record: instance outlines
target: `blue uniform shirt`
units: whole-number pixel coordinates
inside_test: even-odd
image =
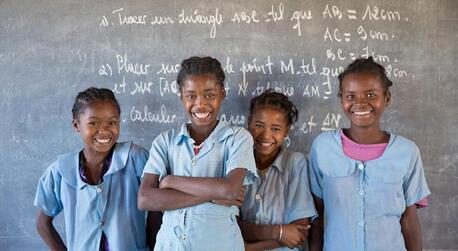
[[[124,250],[148,250],[146,245],[145,218],[145,213],[137,209],[137,198],[143,167],[147,160],[148,154],[146,150],[129,142],[122,142],[115,145],[110,168],[104,176],[101,185],[90,185],[82,181],[79,172],[79,151],[59,156],[56,162],[50,165],[40,179],[37,190],[34,205],[46,214],[53,217],[64,211],[66,231],[66,245],[69,250],[99,250],[102,231],[106,234],[111,251]]]
[[[401,216],[407,207],[413,205],[420,200],[430,194],[425,178],[420,153],[415,143],[401,136],[391,134],[389,142],[385,151],[379,158],[363,162],[351,159],[344,154],[339,130],[321,133],[313,142],[310,154],[310,163],[312,171],[311,180],[312,193],[323,199],[325,223],[324,236],[324,250],[361,251],[390,250],[397,251],[406,250],[400,223]]]
[[[242,219],[251,223],[264,225],[279,224],[287,224],[297,220],[316,216],[316,212],[310,191],[309,184],[309,179],[307,169],[307,164],[302,153],[288,151],[284,146],[281,151],[266,173],[265,178],[259,179],[252,185],[247,186],[244,200],[241,212]],[[301,248],[289,249],[285,246],[274,250],[304,250]]]
[[[192,148],[194,141],[189,135],[186,124],[183,124],[180,130],[169,130],[162,133],[153,141],[148,161],[143,172],[159,175],[161,181],[167,175],[172,175],[196,177],[212,177],[223,178],[232,170],[238,168],[248,169],[244,184],[252,183],[256,176],[256,170],[253,152],[253,139],[246,129],[235,127],[229,127],[224,123],[220,121],[208,138],[204,141],[199,153],[195,155]],[[243,240],[236,219],[238,208],[234,206],[229,207],[208,203],[204,203],[190,207],[181,209],[165,211],[161,228],[157,236],[155,250],[197,250],[202,251],[209,250],[213,251],[238,250],[244,250]]]

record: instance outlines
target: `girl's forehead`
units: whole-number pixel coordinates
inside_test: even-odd
[[[270,119],[275,120],[281,119],[282,121],[283,119],[286,124],[286,112],[282,109],[281,108],[269,105],[259,105],[261,106],[256,106],[253,112],[252,116],[255,117],[262,117]]]
[[[217,78],[212,74],[207,74],[203,75],[191,75],[187,76],[183,82],[183,88],[184,90],[205,89],[214,89],[222,87],[218,82]]]
[[[118,108],[117,107],[113,102],[109,101],[94,101],[85,106],[80,112],[81,113],[91,113],[106,112],[119,114]]]
[[[371,73],[351,73],[344,77],[344,78],[342,82],[342,90],[351,90],[372,89],[376,89],[381,88],[383,89],[382,79],[378,75]]]

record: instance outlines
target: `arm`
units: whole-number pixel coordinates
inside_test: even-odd
[[[39,211],[37,216],[36,223],[36,227],[38,232],[41,237],[45,242],[49,248],[49,249],[53,251],[68,250],[67,249],[62,239],[54,227],[52,223],[53,219],[53,217],[47,215],[41,211]]]
[[[183,208],[203,203],[203,202],[207,201],[191,195],[178,191],[170,189],[165,189],[159,188],[159,176],[154,174],[145,173],[142,181],[140,185],[140,189],[138,195],[138,209],[146,211],[161,211],[173,209]]]
[[[160,188],[172,189],[190,194],[191,195],[200,198],[205,201],[217,200],[221,199],[228,200],[236,200],[243,185],[243,181],[246,174],[246,169],[240,168],[236,168],[228,173],[225,178],[201,177],[192,177],[168,175],[164,178],[160,184]]]
[[[258,244],[263,246],[267,243],[274,243],[276,244],[273,248],[281,246],[286,246],[290,248],[293,248],[303,244],[303,243],[307,238],[308,234],[308,230],[310,227],[308,219],[299,219],[288,224],[276,225],[258,225],[254,224],[244,221],[240,220],[239,223],[244,239],[249,242],[255,242],[250,244],[255,244],[259,242],[263,242],[265,244]],[[281,239],[280,237],[280,228],[282,229]],[[272,242],[264,242],[265,241],[274,241]]]
[[[408,251],[421,251],[422,249],[421,228],[419,220],[417,213],[416,205],[415,204],[406,208],[406,209],[402,216],[400,221],[401,225],[401,230],[404,237],[406,247]]]
[[[162,212],[154,211],[150,211],[152,212],[148,212],[146,231],[147,237],[146,235],[147,246],[151,249],[149,250],[153,250],[156,242],[156,237],[162,223]]]
[[[324,230],[323,219],[324,205],[323,200],[318,197],[314,195],[313,196],[315,205],[317,210],[318,216],[312,223],[312,226],[309,237],[309,250],[312,251],[321,251],[323,248],[323,240]]]

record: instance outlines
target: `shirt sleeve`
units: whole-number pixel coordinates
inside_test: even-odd
[[[169,165],[168,156],[168,145],[164,133],[162,133],[156,137],[152,143],[151,148],[149,152],[149,156],[144,168],[143,174],[148,173],[154,174],[159,176],[159,182],[168,174]]]
[[[226,169],[225,176],[231,171],[237,168],[243,168],[247,170],[247,172],[244,181],[244,185],[252,184],[257,177],[256,166],[253,153],[253,140],[251,135],[245,129],[241,128],[235,133],[233,137],[232,145],[228,149],[229,154],[226,163]]]
[[[48,216],[53,217],[57,216],[63,209],[63,207],[60,196],[60,188],[62,177],[58,174],[57,169],[57,161],[50,166],[46,170],[39,180],[35,197],[34,204],[39,209]]]
[[[405,201],[406,201],[406,206],[410,206],[420,201],[431,193],[427,185],[424,173],[423,166],[420,153],[417,147],[415,153],[412,163],[412,167],[410,173],[406,177],[403,185]]]
[[[288,216],[288,223],[297,220],[316,216],[316,211],[309,187],[308,175],[306,162],[303,156],[301,154],[301,158],[297,161],[293,162],[294,166],[291,167],[290,180],[288,186],[288,196],[287,200]]]

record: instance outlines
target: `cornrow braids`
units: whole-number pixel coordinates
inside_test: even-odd
[[[178,74],[177,81],[180,93],[185,80],[188,75],[214,75],[217,80],[218,84],[219,84],[224,88],[225,75],[220,63],[217,59],[210,57],[199,57],[195,56],[189,58],[182,61],[181,66],[180,72]]]
[[[263,106],[269,106],[277,108],[284,111],[287,121],[288,125],[292,125],[294,123],[298,120],[299,113],[295,105],[289,100],[287,96],[281,93],[269,89],[257,96],[250,100],[250,116],[254,113],[257,108]]]
[[[368,57],[370,58],[365,59],[363,58],[357,59],[350,64],[338,77],[339,81],[339,91],[338,96],[341,97],[341,88],[343,80],[346,75],[354,73],[368,73],[377,75],[382,81],[382,83],[385,94],[389,94],[389,89],[393,84],[386,74],[385,68],[380,64],[375,62],[372,56]]]
[[[80,113],[84,111],[88,106],[96,102],[110,102],[114,104],[120,115],[121,110],[118,102],[114,94],[111,90],[104,88],[99,88],[91,87],[81,92],[76,96],[74,104],[72,110],[73,119],[77,120]]]

